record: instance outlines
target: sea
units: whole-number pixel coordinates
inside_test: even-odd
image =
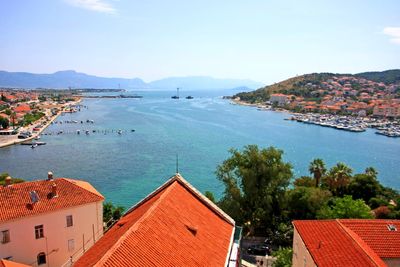
[[[352,167],[355,173],[363,172],[366,167],[372,166],[378,170],[380,183],[400,190],[400,139],[376,135],[374,130],[370,129],[362,133],[355,133],[285,120],[291,116],[287,113],[270,111],[261,111],[254,107],[235,105],[221,97],[238,93],[232,90],[211,90],[209,91],[181,91],[181,99],[170,99],[176,92],[164,91],[151,91],[135,92],[144,98],[129,98],[85,99],[80,103],[85,106],[80,112],[59,116],[56,123],[49,126],[43,133],[40,140],[47,144],[33,149],[29,146],[17,145],[0,148],[0,172],[7,172],[12,176],[28,180],[45,179],[48,171],[52,171],[55,177],[65,177],[88,181],[112,203],[128,208],[139,201],[175,174],[177,167],[180,174],[202,192],[211,191],[217,198],[222,195],[224,187],[215,174],[217,166],[230,156],[229,149],[241,149],[250,144],[256,144],[261,148],[273,146],[284,151],[284,160],[290,162],[293,167],[294,177],[309,175],[308,164],[315,158],[322,158],[329,168],[338,162],[343,162]],[[185,95],[192,95],[195,99],[185,99]],[[65,123],[74,120],[79,123]],[[86,122],[93,119],[94,123]]]

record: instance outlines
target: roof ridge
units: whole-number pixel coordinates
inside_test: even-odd
[[[159,187],[152,192],[147,196],[140,201],[125,212],[123,216],[125,216],[145,203],[150,199],[174,182],[177,181],[182,185],[190,192],[195,196],[204,204],[220,217],[229,223],[235,226],[235,221],[227,214],[214,203],[206,197],[199,191],[195,188],[186,180],[179,174],[181,173],[177,173]]]
[[[368,244],[356,233],[346,226],[340,222],[340,219],[335,219],[336,222],[343,230],[357,245],[376,266],[387,266],[383,261],[375,252],[372,248],[370,248]]]
[[[100,194],[97,194],[91,191],[86,189],[79,185],[73,182],[74,181],[78,181],[87,183],[91,185],[91,184],[85,181],[72,179],[73,178],[62,177],[60,177],[53,180],[62,180],[66,181],[71,184],[75,186],[75,187],[79,187],[82,190],[84,190],[95,196],[100,197],[104,199],[104,196],[99,193]]]
[[[214,203],[206,197],[199,191],[194,187],[187,181],[178,173],[173,177],[176,177],[177,181],[179,182],[187,189],[193,194],[204,204],[209,208],[215,213],[230,224],[235,225],[235,221],[227,214]]]
[[[159,204],[160,204],[161,200],[165,198],[172,189],[173,188],[167,188],[167,189],[153,204],[134,224],[129,227],[129,228],[118,240],[99,260],[96,264],[100,264],[103,263],[109,259],[110,255],[114,255],[113,254],[130,235],[133,232],[137,230],[143,221],[153,215],[154,211]],[[118,222],[115,223],[118,224]],[[124,216],[126,215],[125,213]]]

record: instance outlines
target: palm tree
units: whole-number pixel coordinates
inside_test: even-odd
[[[309,171],[312,175],[313,174],[315,182],[315,187],[319,187],[320,181],[322,176],[325,175],[326,171],[326,169],[325,164],[323,160],[319,158],[317,158],[312,161],[309,166]]]
[[[365,174],[371,176],[371,177],[375,177],[376,178],[378,174],[378,173],[375,168],[371,167],[367,167],[365,170]]]
[[[347,187],[350,182],[351,175],[352,173],[352,169],[345,164],[340,162],[333,166],[330,170],[327,179],[327,184],[329,188],[334,195],[343,195],[343,191],[345,187]]]

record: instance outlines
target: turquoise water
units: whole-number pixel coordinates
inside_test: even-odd
[[[247,144],[257,144],[262,147],[275,146],[285,151],[285,160],[292,162],[296,176],[307,174],[308,164],[314,157],[322,157],[329,167],[339,161],[343,161],[359,172],[370,166],[374,166],[379,172],[379,179],[383,184],[400,189],[400,140],[376,135],[372,129],[362,133],[354,133],[284,120],[288,115],[284,113],[260,111],[252,107],[233,105],[219,96],[235,93],[232,91],[214,91],[210,92],[189,92],[196,98],[191,100],[182,99],[174,100],[169,98],[175,92],[139,92],[145,97],[141,99],[86,99],[81,103],[89,107],[80,112],[59,117],[57,121],[94,119],[95,124],[53,124],[45,132],[65,131],[63,135],[43,135],[42,140],[48,144],[32,149],[28,146],[18,145],[0,149],[0,172],[9,172],[12,176],[28,179],[44,179],[50,169],[58,177],[68,177],[90,181],[109,200],[128,207],[140,200],[175,173],[176,154],[179,154],[179,172],[202,192],[209,190],[219,196],[224,190],[214,174],[217,165],[229,156],[229,148],[241,148]],[[75,133],[76,129],[101,130],[123,129],[123,133],[92,133],[88,135]]]

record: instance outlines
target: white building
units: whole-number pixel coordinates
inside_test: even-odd
[[[88,182],[63,178],[54,179],[50,172],[47,180],[41,180],[16,184],[11,184],[11,179],[6,179],[6,186],[0,186],[0,258],[34,266],[48,267],[53,266],[69,266],[68,261],[75,261],[103,235],[103,203],[104,197],[93,187]]]
[[[271,94],[270,98],[270,102],[279,106],[283,106],[288,103],[288,96],[283,94]]]

